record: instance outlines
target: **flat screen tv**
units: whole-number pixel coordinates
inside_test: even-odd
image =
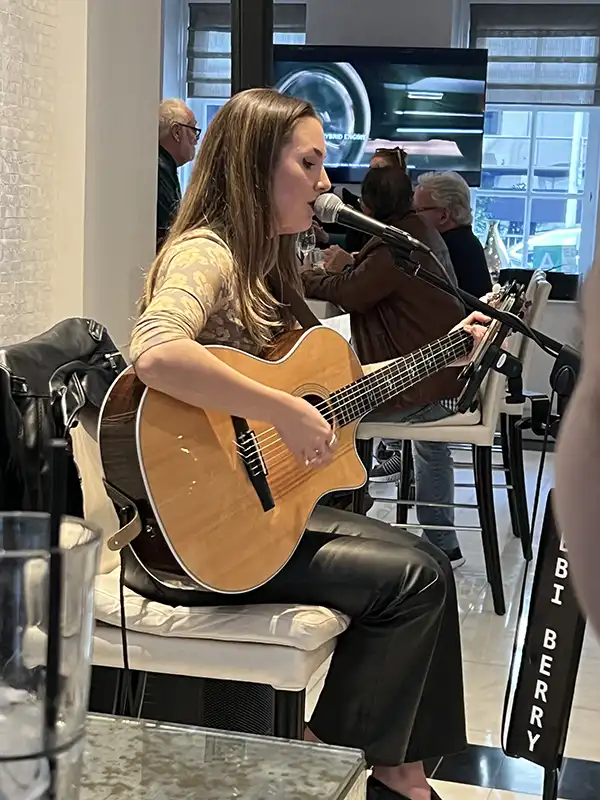
[[[413,177],[428,171],[456,170],[473,186],[480,185],[488,51],[471,49],[445,49],[277,45],[274,49],[274,85],[279,91],[310,101],[322,118],[327,144],[326,167],[334,184],[360,182],[376,149],[400,147],[407,151],[409,168]]]

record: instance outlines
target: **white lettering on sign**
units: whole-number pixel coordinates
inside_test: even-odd
[[[563,580],[568,577],[568,569],[569,565],[567,560],[563,558],[558,558],[557,561],[555,571],[555,577]]]
[[[543,654],[540,662],[539,673],[547,677],[551,677],[551,672],[553,661],[553,657]]]
[[[537,679],[534,697],[535,701],[540,701],[547,704],[547,698],[548,684],[544,681]]]
[[[535,746],[541,737],[541,734],[538,733],[534,735],[530,730],[527,731],[529,742],[529,748],[530,752],[534,752]]]
[[[544,706],[548,706],[549,698],[549,683],[541,677],[551,678],[555,656],[547,654],[558,650],[559,636],[557,629],[546,627],[543,636],[543,648],[546,652],[541,655],[529,719],[529,728],[527,732],[529,752],[533,753],[542,735],[544,716]],[[569,565],[565,540],[561,538],[559,548],[560,555],[557,556],[554,568],[554,577],[555,581],[552,585],[552,596],[549,603],[559,606],[563,606],[563,594],[569,574]]]
[[[541,707],[534,705],[531,710],[530,723],[531,726],[536,726],[543,729],[542,720],[544,715],[544,711]]]
[[[565,588],[565,585],[555,583],[553,587],[554,589],[554,597],[550,600],[553,604],[561,606],[562,604],[561,595]]]

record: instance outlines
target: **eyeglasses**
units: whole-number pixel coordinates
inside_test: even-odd
[[[200,138],[201,132],[202,134],[202,129],[195,126],[190,125],[182,123],[175,123],[178,124],[182,127],[187,128],[194,131],[195,135],[195,141],[198,142]]]
[[[387,158],[396,158],[404,170],[407,164],[407,153],[401,147],[396,147],[394,148],[376,148],[374,155],[377,156]]]
[[[429,211],[443,211],[444,209],[440,207],[436,206],[429,206],[425,207],[415,207],[414,210],[417,213],[423,213]]]

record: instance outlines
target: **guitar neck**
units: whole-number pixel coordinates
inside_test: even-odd
[[[413,353],[389,363],[375,371],[340,389],[330,396],[330,408],[338,425],[343,426],[360,419],[386,402],[451,364],[469,352],[473,343],[472,336],[461,329],[454,331]]]

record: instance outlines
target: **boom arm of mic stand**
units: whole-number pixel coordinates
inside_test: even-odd
[[[560,354],[564,347],[562,343],[533,328],[528,327],[515,315],[495,309],[481,300],[457,287],[452,286],[443,278],[422,267],[420,263],[414,258],[419,256],[415,250],[409,259],[404,249],[392,247],[395,264],[399,269],[430,284],[453,296],[458,297],[469,307],[499,321],[515,332],[520,333],[536,342],[549,352],[556,357]],[[446,270],[432,251],[426,253],[441,267],[442,273]]]

